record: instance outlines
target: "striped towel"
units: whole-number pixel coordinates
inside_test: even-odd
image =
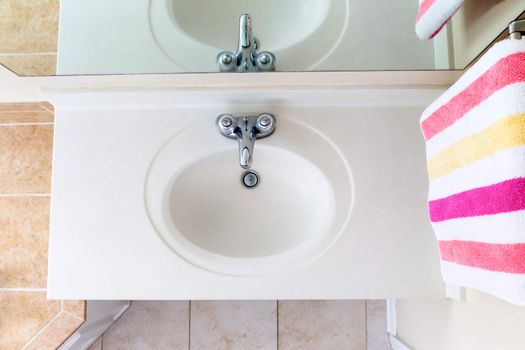
[[[420,39],[432,39],[446,24],[463,3],[464,0],[419,0],[419,11],[416,20],[416,33]]]
[[[515,304],[525,305],[525,40],[512,40],[508,39],[496,44],[447,91],[424,112],[421,119],[421,128],[426,141],[429,178],[429,209],[430,219],[439,243],[444,281],[457,285],[474,288],[490,293]]]

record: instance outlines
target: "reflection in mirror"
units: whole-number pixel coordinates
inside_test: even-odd
[[[144,0],[140,1],[108,0],[75,1],[71,0],[3,0],[0,4],[3,19],[0,23],[0,63],[20,75],[50,75],[160,73],[236,71],[286,71],[463,69],[503,32],[509,22],[522,14],[525,9],[525,0],[467,0],[445,28],[431,41],[417,39],[414,28],[418,7],[417,0],[398,1],[380,0],[242,0],[217,1],[213,0]],[[240,25],[239,18],[244,13],[251,14],[250,26]],[[238,39],[252,35],[252,45],[244,47]],[[218,55],[222,52],[232,53],[223,57],[218,62]],[[264,50],[268,55],[259,55]]]
[[[59,0],[1,0],[0,5],[0,63],[20,75],[52,75],[56,73],[59,6]]]

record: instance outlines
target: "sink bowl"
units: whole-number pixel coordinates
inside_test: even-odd
[[[170,3],[174,22],[178,24],[183,32],[200,42],[215,48],[230,48],[237,38],[238,34],[238,18],[241,13],[248,13],[256,18],[256,28],[259,39],[271,44],[273,50],[279,50],[296,44],[305,39],[318,29],[326,19],[331,1],[321,0],[293,0],[281,1],[278,11],[267,2],[255,0],[231,0],[226,3],[213,0],[171,0]],[[203,25],[203,23],[213,23],[213,25]],[[210,9],[202,12],[203,8]]]
[[[353,194],[350,170],[337,147],[319,132],[304,124],[278,117],[277,129],[271,137],[255,141],[253,168],[260,176],[260,183],[254,188],[245,188],[241,181],[242,170],[238,163],[237,143],[221,136],[212,120],[198,122],[176,134],[157,153],[149,168],[145,188],[146,207],[150,220],[163,241],[177,254],[194,265],[207,270],[230,275],[263,275],[289,271],[315,260],[336,241],[349,218]]]
[[[247,13],[252,16],[254,34],[261,42],[261,50],[273,52],[277,58],[277,70],[300,70],[313,68],[327,58],[339,44],[348,24],[349,8],[349,0],[292,0],[284,1],[268,0],[263,2],[258,0],[232,0],[227,2],[212,0],[150,0],[149,13],[150,30],[158,46],[173,62],[186,71],[216,71],[216,55],[223,50],[234,51],[237,46],[240,14]],[[312,47],[316,48],[317,55],[312,54]]]

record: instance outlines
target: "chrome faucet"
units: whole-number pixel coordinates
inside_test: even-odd
[[[509,24],[508,29],[509,35],[511,39],[516,39],[520,40],[525,34],[525,19],[521,19],[523,20],[518,20],[514,21]]]
[[[222,114],[217,117],[216,124],[219,130],[222,135],[231,139],[237,139],[239,148],[239,164],[244,169],[249,169],[252,163],[255,140],[269,136],[275,131],[276,123],[275,117],[269,113],[263,113],[256,116],[240,116],[236,117],[230,114]]]
[[[217,59],[217,63],[218,67],[221,72],[246,72],[269,71],[273,71],[275,68],[275,57],[272,53],[265,51],[258,53],[259,45],[258,40],[254,37],[252,28],[251,17],[247,14],[242,14],[239,19],[239,38],[237,51],[235,53],[228,51],[224,51],[218,54]]]

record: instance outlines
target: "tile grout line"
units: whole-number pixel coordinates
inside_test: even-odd
[[[187,302],[189,303],[188,308],[189,306],[188,319],[188,350],[191,350],[191,309],[192,301],[190,300]]]
[[[0,198],[3,197],[7,197],[5,198],[12,197],[49,197],[52,195],[49,193],[15,193],[11,194],[0,194]]]
[[[26,113],[38,113],[53,114],[53,112],[49,109],[44,106],[40,105],[41,109],[33,109],[21,110],[17,110],[1,109],[1,102],[0,105],[0,114],[19,114],[23,115]]]
[[[3,57],[22,56],[42,56],[57,55],[57,54],[56,50],[55,52],[50,51],[52,52],[25,52],[15,53],[17,52],[11,53],[0,53],[0,58]]]
[[[277,350],[279,350],[280,346],[279,335],[280,335],[279,324],[279,312],[280,304],[279,300],[276,300],[276,316],[277,320],[276,324],[277,330]]]
[[[44,330],[60,316],[61,312],[60,310],[44,327],[43,327],[24,345],[21,350],[23,350],[25,349],[44,332]]]
[[[0,292],[45,292],[48,290],[45,288],[27,288],[21,287],[23,288],[15,287],[9,287],[5,288],[0,288]]]
[[[77,319],[78,320],[82,321],[86,321],[87,320],[83,319],[80,317],[68,311],[64,310],[62,310],[62,312]]]
[[[54,116],[54,109],[52,110],[46,107],[45,105],[41,104],[39,105],[46,110],[46,111],[50,113]]]
[[[364,319],[365,321],[365,341],[366,349],[368,349],[368,332],[369,334],[368,325],[368,301],[366,300],[364,301],[365,309]]]
[[[0,123],[0,127],[9,127],[28,126],[40,126],[53,125],[56,123],[52,122],[13,122],[11,123]]]

